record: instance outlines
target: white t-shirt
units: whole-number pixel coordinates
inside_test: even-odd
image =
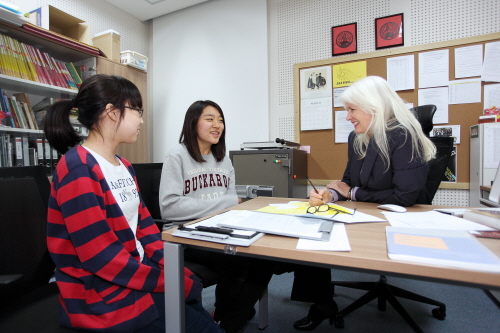
[[[134,179],[126,167],[122,163],[120,159],[116,158],[120,165],[116,166],[112,164],[100,155],[87,147],[84,146],[94,157],[97,161],[100,167],[115,199],[127,220],[136,240],[136,246],[140,255],[141,262],[144,256],[144,249],[141,243],[137,240],[136,233],[138,222],[138,212],[140,201],[139,194]]]

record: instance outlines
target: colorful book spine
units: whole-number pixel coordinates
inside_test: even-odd
[[[11,127],[15,127],[14,119],[13,118],[10,109],[5,103],[4,97],[4,93],[2,89],[0,89],[0,110],[1,108],[0,116],[1,124],[4,126]]]
[[[7,97],[6,93],[2,90],[0,88],[1,96],[0,96],[2,103],[2,107],[6,110],[11,114],[12,126],[14,128],[20,128],[20,126],[14,111],[11,107],[10,102]]]
[[[11,110],[14,110],[15,113],[19,123],[19,128],[28,129],[29,129],[29,124],[28,126],[27,121],[24,117],[23,113],[19,110],[19,106],[15,97],[13,95],[12,97],[8,97],[11,107]]]
[[[64,63],[61,62],[54,59],[53,60],[54,64],[59,68],[59,70],[62,74],[69,88],[74,90],[78,90],[78,86],[77,85],[73,79],[70,73],[66,67]]]
[[[82,83],[83,82],[81,76],[77,70],[73,63],[70,62],[65,64],[66,67],[73,78],[74,82],[78,85]]]
[[[35,66],[34,60],[33,60],[31,55],[28,51],[27,45],[23,43],[19,43],[23,51],[23,55],[26,59],[28,68],[29,68],[30,74],[32,78],[32,80],[36,82],[40,82],[38,77],[38,73]]]
[[[30,45],[26,45],[29,54],[30,54],[31,58],[33,61],[36,71],[38,75],[38,82],[46,84],[50,84],[50,83],[46,77],[46,75],[42,65],[39,59],[38,58],[37,53],[34,47]]]
[[[41,52],[38,48],[34,48],[34,50],[40,63],[44,73],[46,80],[48,81],[47,84],[52,85],[56,85],[52,79],[50,69],[48,65],[44,59]]]

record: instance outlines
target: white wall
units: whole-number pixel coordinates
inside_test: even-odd
[[[205,99],[213,100],[220,105],[225,114],[227,131],[226,136],[227,150],[237,150],[243,141],[268,141],[268,66],[267,35],[267,8],[265,0],[213,0],[153,19],[152,28],[150,75],[152,93],[153,129],[154,136],[153,157],[154,162],[162,162],[167,150],[177,144],[187,108],[196,100]]]

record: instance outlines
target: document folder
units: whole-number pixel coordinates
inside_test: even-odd
[[[230,231],[230,233],[212,232],[208,230],[215,230],[220,229],[218,224],[232,218],[237,211],[227,211],[229,212],[222,213],[198,222],[180,226],[171,234],[174,236],[193,239],[226,244],[230,245],[249,246],[264,235],[263,233],[254,231],[231,229],[225,229]]]

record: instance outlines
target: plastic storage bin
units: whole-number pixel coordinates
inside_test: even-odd
[[[148,59],[147,57],[143,55],[133,51],[127,50],[128,51],[123,51],[120,53],[121,63],[146,71],[147,71],[147,67]]]

